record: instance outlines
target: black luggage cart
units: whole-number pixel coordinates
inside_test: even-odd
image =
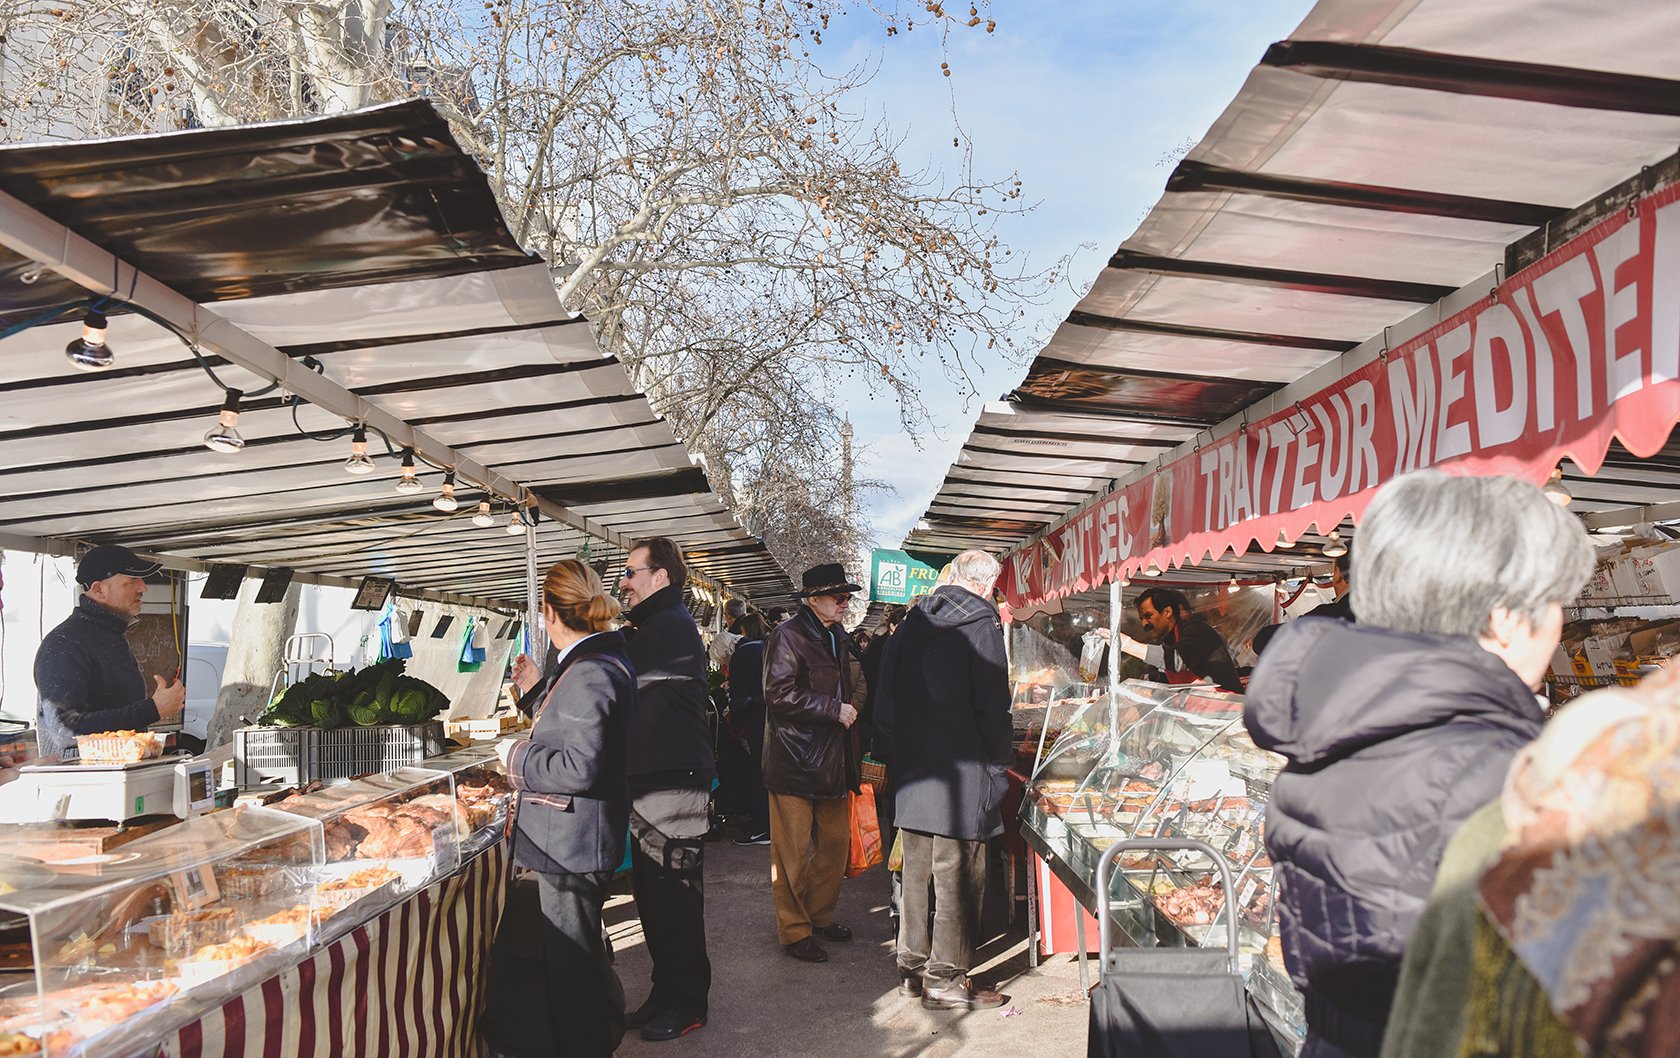
[[[1238,964],[1238,930],[1232,874],[1223,856],[1210,845],[1196,840],[1141,839],[1117,842],[1104,851],[1098,863],[1096,883],[1100,978],[1091,998],[1087,1058],[1283,1058],[1280,1048],[1247,990]],[[1219,873],[1226,898],[1227,940],[1223,948],[1111,948],[1113,928],[1107,906],[1111,868],[1120,854],[1131,851],[1197,851],[1211,858]]]

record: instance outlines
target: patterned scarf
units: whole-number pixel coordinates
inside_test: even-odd
[[[1680,764],[1680,668],[1668,668],[1630,689],[1609,689],[1585,696],[1562,711],[1537,741],[1518,755],[1508,776],[1502,805],[1508,830],[1507,844],[1478,887],[1483,909],[1584,1051],[1650,1058],[1680,1054]]]

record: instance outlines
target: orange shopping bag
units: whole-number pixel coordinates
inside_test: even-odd
[[[883,862],[880,831],[873,787],[866,784],[861,787],[861,792],[850,795],[850,848],[846,877],[854,877]]]

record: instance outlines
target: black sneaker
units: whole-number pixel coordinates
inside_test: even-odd
[[[641,1035],[644,1040],[660,1042],[676,1039],[702,1028],[706,1022],[705,1018],[669,1010],[661,1012],[641,1029]]]
[[[640,1028],[655,1020],[660,1012],[651,997],[636,1009],[625,1012],[625,1027],[630,1028]]]
[[[768,832],[763,833],[751,834],[734,840],[733,844],[737,846],[770,846],[771,838]]]

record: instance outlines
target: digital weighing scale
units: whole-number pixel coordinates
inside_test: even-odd
[[[213,807],[212,762],[201,758],[174,757],[121,764],[58,764],[40,763],[21,766],[15,780],[0,787],[0,822],[47,822],[81,820],[103,820],[121,824],[139,817],[172,814],[184,819]]]

